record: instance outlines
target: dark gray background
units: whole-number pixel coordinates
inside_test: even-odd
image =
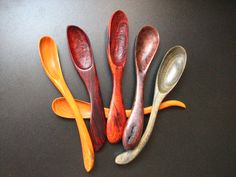
[[[66,177],[93,176],[108,177],[112,176],[135,177],[197,177],[236,177],[236,68],[235,48],[236,44],[235,27],[235,3],[231,1],[197,1],[189,0],[177,1],[173,0],[119,1],[100,0],[72,1],[42,0],[38,1],[14,0],[0,0],[0,7],[0,140],[0,177]],[[125,166],[119,166],[114,163],[115,156],[123,151],[121,144],[113,145],[106,143],[102,151],[96,154],[96,160],[94,168],[90,174],[86,174],[82,163],[81,148],[76,126],[74,122],[62,119],[53,114],[50,105],[53,99],[61,96],[47,78],[41,65],[37,47],[40,36],[45,35],[51,35],[58,44],[62,68],[67,82],[75,97],[88,101],[88,95],[71,62],[67,46],[66,33],[66,26],[73,24],[82,27],[87,33],[91,41],[100,82],[104,105],[109,106],[111,95],[112,80],[106,56],[106,31],[109,18],[116,9],[121,9],[128,14],[130,31],[129,54],[124,74],[123,85],[124,102],[127,108],[131,107],[133,102],[135,85],[135,74],[133,53],[134,39],[140,28],[145,25],[153,25],[159,30],[161,42],[157,53],[148,73],[145,88],[145,105],[151,105],[156,73],[161,59],[169,48],[178,44],[186,48],[188,55],[188,60],[185,72],[176,88],[170,93],[166,99],[178,99],[184,101],[187,105],[187,109],[172,108],[160,112],[158,121],[148,144],[138,158],[130,164]]]

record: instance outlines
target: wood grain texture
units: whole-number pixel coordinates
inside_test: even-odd
[[[108,116],[107,125],[107,138],[110,143],[116,143],[120,141],[122,137],[124,129],[126,122],[126,117],[122,93],[122,80],[123,70],[127,59],[128,49],[128,21],[127,17],[125,13],[119,10],[113,14],[109,23],[108,30],[108,43],[107,52],[108,60],[113,77],[113,87],[112,98],[110,104],[110,111]]]
[[[94,147],[95,151],[99,151],[102,147],[106,140],[106,127],[105,116],[101,94],[100,89],[98,78],[94,61],[93,56],[92,50],[89,39],[83,30],[76,26],[68,26],[67,31],[68,43],[72,58],[73,63],[76,69],[84,83],[86,87],[90,97],[91,107],[90,132]]]
[[[140,139],[143,131],[144,115],[143,109],[144,105],[143,106],[144,94],[144,75],[140,74],[140,76],[138,73],[137,77],[137,81],[136,88],[135,97],[131,113],[130,117],[127,122],[125,128],[122,139],[123,145],[125,149],[131,149],[136,146]]]
[[[132,110],[131,115],[126,124],[122,139],[123,145],[126,150],[134,148],[138,143],[141,137],[141,136],[143,129],[144,115],[143,111],[144,91],[144,83],[147,71],[153,59],[159,45],[159,36],[158,31],[154,28],[150,26],[144,26],[140,31],[137,37],[135,45],[135,58],[136,72],[136,76],[137,80],[136,87],[135,97]]]

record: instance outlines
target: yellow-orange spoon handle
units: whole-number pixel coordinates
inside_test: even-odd
[[[63,96],[58,98],[54,99],[52,103],[52,109],[55,114],[63,118],[72,119],[74,119],[74,116],[72,111],[70,107]],[[91,110],[90,103],[86,102],[81,100],[75,99],[76,104],[79,109],[81,114],[84,119],[89,119],[90,117]],[[186,106],[183,102],[176,100],[169,100],[162,103],[161,104],[159,108],[159,110],[161,110],[170,107],[175,106],[183,108],[186,108]],[[152,106],[150,106],[144,108],[144,114],[150,114],[151,110],[152,110]],[[130,117],[131,111],[132,110],[125,110],[126,114],[126,117]],[[106,118],[107,116],[108,118],[109,108],[104,108]]]
[[[90,136],[85,123],[83,119],[72,95],[65,81],[61,70],[59,58],[56,44],[52,38],[48,36],[45,36],[40,39],[39,44],[39,53],[41,60],[42,65],[48,77],[55,86],[62,94],[64,96],[67,103],[74,115],[79,132],[81,142],[83,157],[84,166],[87,172],[91,171],[94,165],[94,151]]]

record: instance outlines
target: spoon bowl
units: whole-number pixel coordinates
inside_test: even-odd
[[[77,27],[78,26],[68,26],[67,33],[69,46],[71,50],[70,50],[72,57],[72,59],[76,67],[85,70],[91,67],[93,63],[93,59],[91,47],[88,37],[82,29]]]
[[[181,76],[184,70],[186,63],[187,57],[186,52],[184,48],[180,46],[176,46],[176,47],[170,49],[169,51],[164,58],[165,58],[161,66],[162,66],[159,71],[157,85],[159,92],[163,93],[167,93],[170,92],[177,83]]]
[[[128,53],[128,19],[126,15],[123,11],[119,10],[112,15],[109,25],[108,32],[108,51],[111,58],[112,64],[113,62],[116,66],[120,66],[122,67],[125,65]]]
[[[138,68],[140,72],[146,73],[148,68],[151,63],[156,52],[159,44],[159,35],[156,29],[150,26],[145,26],[145,27],[141,29],[136,40],[136,45],[135,54],[137,65]]]
[[[44,69],[45,67],[45,71],[49,77],[54,78],[52,81],[58,80],[61,78],[62,74],[61,70],[58,70],[59,67],[60,69],[60,64],[58,55],[57,54],[57,47],[54,41],[49,37],[47,36],[45,36],[40,40],[39,45],[39,50],[41,58],[41,62],[43,66]]]
[[[143,135],[140,141],[137,146],[133,149],[122,153],[116,157],[115,162],[118,164],[126,164],[130,162],[135,159],[145,146],[147,143],[151,135],[155,122],[158,110],[159,109],[157,109],[162,101],[168,93],[172,90],[179,80],[182,75],[183,72],[186,65],[187,57],[187,56],[186,52],[184,48],[180,46],[175,46],[168,51],[163,60],[160,66],[156,77],[156,81],[152,107],[154,107],[153,108],[150,115],[147,126]]]

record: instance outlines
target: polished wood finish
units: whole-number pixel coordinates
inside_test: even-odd
[[[134,148],[138,143],[141,137],[143,130],[144,114],[143,110],[144,92],[144,83],[146,74],[149,67],[153,59],[159,45],[159,36],[158,31],[154,28],[150,26],[144,26],[140,31],[137,37],[135,45],[135,56],[136,74],[136,78],[137,78],[135,98],[134,100],[132,112],[130,117],[127,122],[124,132],[122,140],[124,148],[128,150]]]
[[[114,13],[111,18],[109,23],[108,30],[108,41],[107,52],[108,60],[113,77],[113,87],[112,98],[110,104],[110,110],[107,121],[107,129],[106,129],[108,141],[111,143],[116,143],[120,141],[122,137],[124,129],[126,122],[125,108],[124,107],[122,92],[122,76],[124,67],[127,59],[128,51],[128,19],[125,13],[119,10]]]
[[[90,97],[91,104],[91,108],[90,131],[91,136],[95,151],[99,151],[102,147],[106,140],[106,130],[105,132],[106,126],[105,117],[100,89],[98,78],[94,61],[93,56],[92,50],[89,39],[86,34],[83,30],[76,26],[68,26],[67,33],[68,43],[73,63],[76,69],[83,81],[86,87]]]
[[[59,97],[55,99],[54,99],[52,103],[52,109],[55,114],[63,118],[70,119],[74,119],[73,111],[71,109],[69,105],[64,97]],[[91,113],[91,104],[88,102],[76,99],[75,100],[76,104],[81,114],[84,119],[90,119]],[[186,108],[186,106],[183,102],[176,100],[168,100],[163,102],[162,102],[159,108],[159,110],[162,110],[170,107],[174,107]],[[145,115],[150,114],[151,110],[152,110],[152,106],[149,106],[144,108],[144,113]],[[104,106],[104,110],[106,118],[108,117],[110,109],[105,107]],[[129,118],[130,117],[131,111],[132,110],[128,109],[126,111],[125,109],[126,117]]]
[[[45,36],[40,39],[39,44],[39,52],[41,60],[42,65],[48,77],[55,86],[62,94],[65,98],[69,106],[72,111],[75,118],[76,122],[79,132],[82,148],[83,158],[84,162],[84,166],[87,172],[91,171],[94,165],[94,152],[92,144],[87,128],[78,108],[70,91],[65,81],[61,70],[59,58],[56,44],[52,38],[48,36]]]

